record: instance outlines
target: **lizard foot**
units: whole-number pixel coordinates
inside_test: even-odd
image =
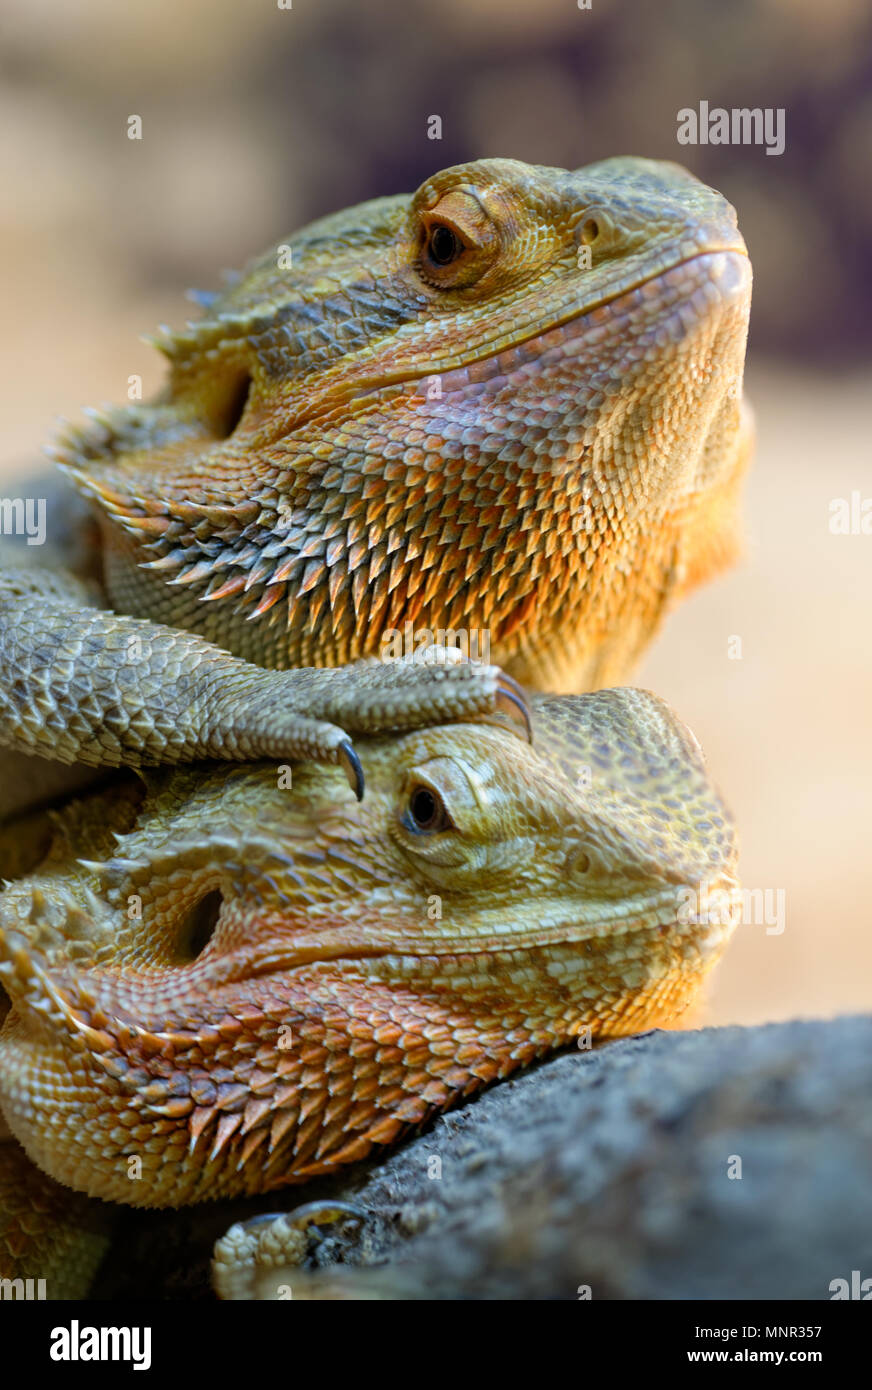
[[[342,765],[358,798],[363,794],[363,772],[351,742],[354,735],[400,733],[430,725],[477,719],[497,720],[530,736],[530,715],[520,686],[497,667],[468,660],[457,648],[436,645],[396,658],[371,657],[344,667],[273,669],[251,665],[189,632],[87,606],[77,589],[75,603],[62,602],[55,593],[28,595],[25,582],[0,578],[0,688],[7,700],[0,723],[0,745],[17,753],[38,754],[63,763],[79,762],[91,767],[137,767],[216,759],[243,762],[265,759],[306,760]],[[64,651],[64,659],[46,667],[39,653]]]
[[[366,1215],[359,1208],[344,1202],[319,1201],[306,1204],[288,1213],[259,1215],[245,1222],[235,1224],[215,1243],[212,1265],[212,1281],[217,1296],[223,1300],[280,1300],[310,1296],[311,1277],[303,1273],[300,1268],[313,1243],[311,1229],[338,1222],[362,1222]]]
[[[302,695],[308,716],[341,725],[350,733],[373,733],[408,730],[430,724],[500,714],[522,728],[529,742],[533,740],[529,705],[521,685],[499,667],[468,661],[456,648],[432,646],[415,655],[384,661],[372,657],[340,668],[309,668],[286,673],[294,706]]]
[[[465,720],[494,721],[521,734],[532,743],[531,712],[521,685],[498,667],[467,661],[457,649],[434,646],[414,655],[387,661],[371,658],[341,668],[306,668],[282,672],[259,671],[250,687],[230,683],[220,692],[212,737],[222,756],[241,758],[277,756],[335,763],[343,767],[352,790],[362,800],[365,778],[351,736],[407,731],[429,725]]]

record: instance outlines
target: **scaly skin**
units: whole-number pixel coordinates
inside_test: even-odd
[[[688,1004],[729,937],[731,926],[681,913],[701,881],[735,901],[736,848],[729,818],[710,783],[698,745],[660,700],[625,688],[578,697],[536,697],[534,747],[506,728],[458,723],[360,743],[369,792],[361,804],[344,794],[339,771],[312,763],[295,768],[293,790],[279,788],[274,766],[206,766],[149,773],[147,795],[134,777],[59,814],[54,847],[38,869],[10,885],[0,899],[0,981],[12,1003],[0,1036],[0,1109],[30,1158],[58,1181],[93,1196],[143,1206],[177,1206],[212,1198],[266,1192],[360,1159],[454,1102],[590,1030],[592,1040],[618,1037],[671,1019]],[[212,930],[203,904],[223,895]]]
[[[0,740],[11,749],[93,764],[271,756],[344,759],[356,784],[349,734],[493,711],[500,697],[497,671],[447,671],[437,700],[432,679],[392,696],[391,673],[336,705],[331,681],[265,675],[254,668],[327,667],[380,653],[390,632],[485,633],[493,660],[530,686],[576,691],[623,679],[673,600],[731,558],[737,537],[736,493],[749,446],[741,389],[750,294],[750,266],[731,206],[676,165],[620,157],[571,172],[494,158],[444,170],[410,196],[378,199],[323,219],[272,249],[208,307],[204,320],[158,343],[172,363],[168,386],[156,402],[110,411],[64,439],[58,455],[99,518],[102,556],[97,588],[56,582],[49,602],[32,573],[0,586]]]

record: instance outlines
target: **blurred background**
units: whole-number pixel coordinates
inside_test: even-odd
[[[2,419],[0,482],[37,462],[59,415],[74,417],[83,404],[125,400],[128,375],[140,373],[148,396],[161,382],[161,359],[137,338],[163,319],[176,325],[195,312],[183,299],[187,287],[215,288],[219,276],[314,216],[377,195],[412,190],[437,168],[489,154],[572,168],[615,153],[678,159],[735,203],[756,271],[747,386],[756,410],[760,445],[746,492],[747,548],[741,565],[674,614],[636,679],[665,696],[695,730],[741,827],[746,884],[784,894],[785,930],[768,936],[763,925],[741,927],[710,991],[703,1022],[751,1022],[872,1008],[872,875],[870,871],[872,534],[832,535],[829,526],[832,499],[872,498],[870,407],[872,284],[872,11],[867,0],[662,0],[656,5],[598,0],[586,11],[573,0],[296,0],[285,10],[271,0],[161,0],[123,8],[114,0],[81,0],[67,8],[45,0],[7,0],[0,15],[0,261]],[[713,106],[785,108],[787,149],[777,158],[758,146],[678,146],[677,112],[702,100]],[[441,117],[442,140],[428,140],[428,117]],[[126,137],[132,115],[142,119],[142,140]]]

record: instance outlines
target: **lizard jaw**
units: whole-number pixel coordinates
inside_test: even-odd
[[[374,940],[367,922],[355,940],[350,940],[347,920],[293,937],[264,935],[253,944],[222,954],[207,952],[191,964],[156,966],[137,977],[135,1012],[126,996],[122,974],[46,952],[38,941],[0,920],[0,987],[19,1018],[25,1018],[36,1036],[102,1052],[114,1037],[134,1031],[144,1036],[160,1029],[174,1003],[187,998],[210,998],[216,1019],[225,1012],[224,992],[252,980],[289,979],[312,968],[354,970],[359,963],[375,976],[380,973],[379,962],[386,962],[385,975],[413,982],[421,959],[450,976],[463,962],[491,960],[497,955],[557,952],[568,960],[591,949],[623,955],[622,940],[645,934],[674,950],[695,952],[708,969],[721,954],[740,916],[741,894],[737,880],[726,872],[707,885],[707,899],[716,903],[716,912],[700,917],[681,906],[695,902],[698,885],[677,886],[620,900],[609,915],[576,913],[565,920],[566,902],[560,899],[553,905],[564,920],[528,930],[497,928],[502,913],[494,911],[494,930],[429,940],[400,932]],[[549,903],[537,903],[537,916],[549,919]],[[68,904],[68,916],[85,919],[79,906]]]
[[[654,921],[642,946],[622,952],[617,938],[588,938],[589,954],[574,943],[413,962],[397,956],[321,963],[302,974],[296,995],[292,971],[282,1012],[268,1009],[276,995],[271,976],[262,977],[263,993],[248,979],[234,1001],[216,993],[217,1014],[192,1030],[154,1020],[151,1028],[111,1016],[107,999],[96,999],[84,970],[55,985],[39,953],[12,929],[1,936],[3,976],[27,996],[25,1027],[5,1031],[1,1097],[4,1116],[33,1159],[60,1180],[93,1195],[139,1205],[172,1205],[226,1195],[260,1191],[327,1171],[397,1137],[407,1125],[552,1050],[589,1034],[591,1040],[622,1036],[664,1023],[687,1007],[713,960],[686,932],[684,941],[671,939],[674,923]],[[401,1034],[432,1075],[427,1098],[410,1096],[398,1109],[373,1107],[362,1125],[346,1136],[339,1122],[313,1137],[304,1122],[306,1051],[323,1047],[319,1010],[329,1010],[330,1030],[351,1029],[348,1038],[333,1045],[344,1060],[335,1078],[352,1111],[355,1073],[347,1048],[360,1049],[369,1034],[377,1054]],[[501,1017],[509,1010],[492,1045],[468,1042],[482,1018]],[[43,1123],[40,1095],[45,1083],[60,1088],[51,1125]],[[174,1157],[164,1166],[149,1140],[157,1124]],[[146,1165],[145,1182],[130,1182],[130,1156],[139,1154]],[[281,1019],[291,1019],[294,1050],[282,1052]],[[390,1029],[397,998],[405,999],[399,1031]],[[245,1071],[253,1048],[258,1059],[254,1078]],[[102,1162],[94,1164],[89,1149],[99,1141]],[[47,1026],[27,1037],[34,1017]],[[721,931],[716,955],[729,936]]]

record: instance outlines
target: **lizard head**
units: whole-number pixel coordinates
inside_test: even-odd
[[[528,683],[571,689],[615,679],[650,634],[666,601],[723,563],[736,544],[735,490],[748,444],[741,389],[750,299],[750,265],[731,205],[676,164],[618,157],[572,171],[488,158],[441,171],[410,196],[381,198],[324,218],[274,246],[209,305],[202,320],[159,340],[172,368],[166,389],[155,402],[96,416],[88,429],[69,433],[58,453],[104,520],[109,593],[129,611],[160,612],[156,594],[173,583],[174,620],[264,664],[332,664],[377,651],[381,634],[417,620],[424,628],[488,628],[499,661]]]
[[[735,845],[729,818],[709,781],[699,747],[662,702],[640,691],[610,690],[589,697],[544,697],[534,706],[535,748],[496,725],[459,723],[359,743],[369,793],[358,804],[334,767],[204,766],[150,774],[146,792],[133,780],[60,814],[53,849],[36,872],[10,885],[0,902],[0,980],[11,1004],[0,1037],[0,1107],[32,1158],[59,1180],[89,1193],[135,1204],[164,1205],[268,1189],[349,1163],[463,1096],[560,1046],[621,1036],[667,1020],[685,1008],[728,939],[736,915]]]

